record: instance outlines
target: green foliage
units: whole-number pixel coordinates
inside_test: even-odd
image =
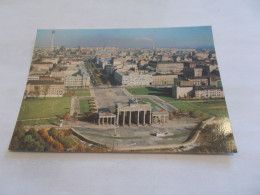
[[[70,97],[57,97],[53,98],[45,98],[29,99],[23,100],[19,115],[18,120],[31,119],[44,118],[61,116],[65,114],[66,112],[70,111],[71,99]]]
[[[90,92],[89,89],[77,89],[76,91],[75,89],[75,94],[73,95],[78,96],[90,96]]]
[[[89,100],[87,100],[83,99],[79,101],[80,109],[80,113],[86,113],[90,111],[90,107]]]
[[[41,145],[39,141],[37,141],[31,137],[33,136],[31,135],[26,135],[24,140],[25,150],[28,151],[44,151],[44,146]]]
[[[57,130],[55,128],[51,128],[48,132],[50,136],[51,136],[56,140],[62,144],[65,149],[71,148],[74,144],[74,142],[73,141],[69,139],[65,139],[63,136],[59,135]]]
[[[23,143],[25,135],[25,130],[24,130],[21,122],[17,122],[15,127],[14,131],[9,148],[11,150],[17,151],[25,149],[24,148]]]

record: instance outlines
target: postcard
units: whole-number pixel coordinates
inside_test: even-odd
[[[237,151],[227,109],[214,46],[212,30],[210,26],[192,27],[112,29],[39,29],[37,34],[28,77],[20,110],[9,148],[13,151],[44,152],[112,152],[135,153],[236,153]]]

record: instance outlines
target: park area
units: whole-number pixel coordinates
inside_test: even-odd
[[[79,101],[80,109],[80,113],[86,113],[90,111],[90,104],[88,99],[82,99]]]
[[[159,97],[166,102],[177,108],[181,112],[188,112],[186,113],[192,112],[195,117],[210,117],[214,116],[219,117],[228,117],[228,113],[226,105],[225,99],[180,99],[172,98],[171,95],[171,88],[165,88],[145,87],[141,87],[137,88],[126,88],[128,91],[134,95],[155,95]],[[150,100],[150,99],[146,97],[147,98],[141,98],[143,101],[152,103],[152,105],[155,103]]]
[[[18,118],[18,120],[36,119],[41,118],[49,118],[63,116],[65,113],[70,111],[71,102],[71,98],[69,97],[51,97],[49,98],[39,98],[29,99],[23,100]]]
[[[74,96],[90,96],[90,92],[89,89],[76,89],[74,93]]]

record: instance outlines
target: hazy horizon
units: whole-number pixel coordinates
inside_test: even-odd
[[[143,28],[121,29],[41,29],[37,30],[37,34],[35,43],[35,47],[50,47],[51,43],[52,31],[55,30],[54,47],[59,47],[63,46],[73,48],[80,46],[85,47],[113,47],[125,49],[128,48],[137,48],[148,49],[153,47],[153,41],[157,48],[175,48],[186,49],[197,48],[214,49],[212,30],[210,26],[202,26],[198,27],[185,27],[163,28]]]

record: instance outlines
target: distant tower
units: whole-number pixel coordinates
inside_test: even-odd
[[[51,46],[52,51],[53,50],[53,46],[54,40],[55,30],[53,30],[52,33]]]
[[[153,42],[153,58],[151,58],[155,61],[158,61],[158,56],[156,51],[156,47],[154,43],[154,40]]]

